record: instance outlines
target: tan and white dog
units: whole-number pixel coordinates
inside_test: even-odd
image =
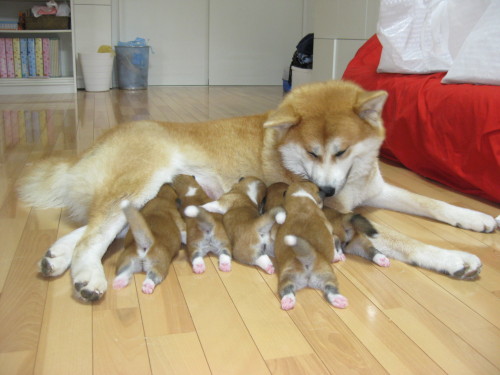
[[[197,207],[212,201],[197,182],[194,176],[184,175],[182,174],[175,177],[173,185],[180,199],[180,208],[186,223],[186,250],[194,272],[199,274],[205,272],[206,266],[203,257],[210,252],[219,256],[219,270],[226,272],[231,271],[231,246],[223,224],[223,218],[221,214],[208,212],[203,208]]]
[[[39,207],[66,207],[73,216],[86,224],[60,239],[50,247],[41,261],[42,273],[48,276],[61,275],[70,265],[74,285],[80,297],[86,300],[98,298],[107,290],[107,284],[101,260],[109,245],[127,223],[118,203],[126,198],[138,209],[155,196],[161,186],[179,174],[196,175],[201,186],[214,199],[221,197],[240,176],[257,176],[267,184],[281,181],[289,183],[304,178],[316,183],[329,197],[327,204],[343,212],[350,212],[358,205],[369,205],[428,217],[470,230],[492,232],[498,225],[492,216],[418,195],[386,183],[380,174],[377,155],[384,138],[384,129],[381,114],[387,95],[385,91],[366,91],[353,83],[341,81],[328,81],[301,86],[292,90],[275,110],[259,115],[188,124],[151,121],[141,121],[122,124],[108,131],[88,150],[77,158],[67,159],[51,158],[35,163],[21,181],[18,189],[20,198],[28,204]],[[381,234],[374,242],[376,248],[389,257],[464,279],[474,279],[482,269],[478,256],[460,251],[442,249],[415,241],[405,240],[382,226],[376,228]]]
[[[166,278],[172,260],[178,253],[181,247],[181,233],[185,231],[185,224],[177,208],[177,196],[171,185],[165,184],[161,188],[156,197],[148,202],[140,212],[130,204],[129,200],[124,200],[121,205],[130,228],[125,238],[124,249],[117,260],[116,275],[113,284],[114,289],[121,289],[128,285],[133,273],[145,271],[147,276],[142,285],[142,291],[147,294],[151,294],[156,286]]]
[[[287,215],[285,222],[278,228],[275,241],[274,248],[278,274],[278,291],[281,298],[282,309],[288,310],[294,307],[296,302],[295,292],[305,287],[310,287],[322,290],[326,299],[334,306],[340,308],[345,308],[348,304],[347,298],[339,293],[337,279],[330,263],[340,259],[339,248],[336,247],[332,231],[332,226],[322,210],[323,200],[318,188],[313,182],[295,182],[290,185],[286,192],[284,205]]]
[[[269,274],[275,273],[274,266],[269,256],[271,244],[271,229],[276,222],[282,223],[286,217],[283,207],[277,207],[260,216],[261,205],[266,193],[266,186],[263,181],[255,177],[250,176],[242,178],[226,193],[218,200],[201,206],[209,211],[223,214],[223,221],[226,232],[231,242],[233,258],[241,263],[251,265],[257,265]]]

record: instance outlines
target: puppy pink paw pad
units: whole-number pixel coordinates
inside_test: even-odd
[[[122,289],[128,285],[128,279],[124,278],[118,278],[118,277],[114,279],[113,284],[113,289],[118,289],[116,290]]]
[[[339,253],[337,252],[334,257],[333,262],[338,262],[347,260],[346,259],[346,258],[345,254],[341,253]]]
[[[222,263],[220,264],[219,265],[219,269],[224,272],[228,272],[231,271],[231,263]]]
[[[146,279],[143,283],[142,288],[142,292],[146,294],[152,294],[155,288],[155,285],[153,281],[148,279]]]
[[[195,260],[193,263],[192,268],[193,266],[193,272],[197,274],[200,274],[205,272],[206,268],[205,263],[202,261],[204,260],[198,261]]]
[[[385,255],[381,254],[376,254],[373,259],[373,262],[382,267],[389,267],[390,265],[390,260]]]
[[[330,302],[334,307],[341,308],[346,308],[348,305],[348,299],[342,295],[338,294],[334,294],[336,295],[329,295],[329,298],[328,298]]]
[[[273,274],[275,273],[275,269],[273,265],[270,265],[266,267],[265,270],[268,274]]]
[[[283,310],[289,310],[295,307],[295,298],[286,296],[282,298],[281,302],[281,306]]]

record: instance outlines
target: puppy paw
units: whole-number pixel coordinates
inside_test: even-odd
[[[72,266],[72,275],[75,293],[77,297],[84,301],[89,302],[97,301],[103,296],[107,289],[107,283],[101,262],[97,264],[89,264],[84,267],[80,265],[76,267]]]
[[[341,251],[343,250],[336,250],[334,256],[333,261],[334,263],[347,260],[345,254]]]
[[[296,301],[295,295],[290,293],[290,294],[285,295],[281,300],[281,308],[286,311],[294,308]]]
[[[372,261],[378,265],[382,267],[389,267],[390,265],[390,260],[385,255],[381,253],[376,253],[372,260]]]
[[[219,269],[223,272],[227,272],[231,271],[231,257],[225,254],[221,254],[219,257]]]
[[[203,258],[199,257],[193,260],[192,265],[193,272],[197,274],[200,274],[205,272],[206,268]]]
[[[275,269],[271,260],[268,255],[262,255],[256,259],[255,264],[261,268],[267,273],[270,274],[274,274],[275,270]]]
[[[148,279],[145,279],[142,285],[142,292],[146,294],[152,294],[154,290],[156,285],[155,284],[152,280]]]
[[[348,299],[344,296],[340,294],[336,294],[330,293],[327,296],[328,301],[335,307],[338,308],[346,308],[348,305]]]
[[[126,276],[118,275],[114,280],[112,285],[113,289],[119,290],[125,288],[129,283],[129,278]]]

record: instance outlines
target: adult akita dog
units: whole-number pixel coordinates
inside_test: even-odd
[[[179,174],[195,175],[200,184],[213,199],[217,198],[243,176],[257,176],[269,184],[280,181],[289,183],[303,178],[316,183],[329,198],[326,203],[346,213],[361,204],[391,209],[428,217],[470,230],[492,232],[498,224],[491,216],[414,194],[385,183],[379,171],[377,155],[384,138],[384,129],[381,114],[387,95],[384,91],[369,92],[350,82],[332,81],[298,87],[286,96],[277,109],[264,114],[199,123],[174,123],[143,121],[122,124],[110,130],[92,147],[79,157],[70,160],[51,158],[36,163],[19,183],[19,195],[26,203],[40,207],[67,207],[72,215],[86,224],[60,239],[52,245],[40,262],[41,270],[47,276],[61,275],[70,265],[75,291],[80,298],[91,301],[99,299],[108,288],[101,261],[109,245],[127,224],[119,205],[125,198],[139,209],[157,194],[159,188]],[[481,261],[474,255],[460,251],[446,250],[424,244],[377,226],[381,236],[374,241],[374,246],[387,256],[464,279],[475,278],[480,271]]]

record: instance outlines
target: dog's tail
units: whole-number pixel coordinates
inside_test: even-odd
[[[260,234],[268,234],[271,230],[272,227],[275,223],[282,224],[286,221],[286,212],[284,208],[280,206],[271,209],[263,214],[257,219],[256,226],[257,229]]]
[[[378,232],[370,221],[363,216],[359,214],[353,214],[349,219],[349,221],[353,227],[354,230],[358,233],[362,233],[367,235],[368,237],[375,238],[378,236]]]
[[[316,258],[316,253],[314,247],[306,240],[300,237],[293,235],[285,235],[284,240],[285,244],[291,247],[294,251],[296,255],[298,260],[306,267],[311,266],[314,262]]]
[[[120,205],[120,206],[124,213],[129,224],[132,234],[137,245],[137,251],[139,256],[145,256],[154,243],[154,237],[143,216],[136,208],[132,206],[128,200],[123,200]]]
[[[69,173],[71,162],[65,159],[55,158],[49,158],[34,164],[27,173],[20,180],[17,185],[17,189],[19,197],[22,201],[29,205],[44,208],[58,208],[68,206],[67,197],[68,192],[72,190],[72,179]]]
[[[208,211],[203,208],[198,206],[190,205],[185,208],[184,213],[187,217],[196,218],[199,227],[202,231],[207,232],[211,231],[215,226],[215,221],[213,215]]]

